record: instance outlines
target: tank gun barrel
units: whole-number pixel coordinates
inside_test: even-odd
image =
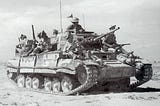
[[[111,34],[120,29],[120,27],[119,27],[115,29],[114,30],[109,32],[105,34],[102,34],[102,35],[95,38],[94,37],[94,41],[96,41],[104,37],[109,35],[110,34]]]

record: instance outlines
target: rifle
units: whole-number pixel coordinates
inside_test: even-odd
[[[33,52],[34,48],[36,47],[36,43],[37,41],[35,36],[34,27],[32,24],[32,29],[33,41],[32,48],[23,56],[28,56],[29,54]]]
[[[130,43],[126,43],[124,44],[118,44],[118,46],[122,47],[126,45],[132,45]]]
[[[104,37],[109,35],[110,34],[111,34],[120,29],[120,27],[116,28],[118,29],[114,29],[114,30],[109,32],[105,34],[103,34],[95,38],[94,37],[94,41],[96,41]]]

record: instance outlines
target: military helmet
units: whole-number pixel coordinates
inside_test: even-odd
[[[74,16],[71,20],[71,22],[75,23],[73,22],[79,22],[79,18],[75,17]]]
[[[27,38],[27,36],[22,34],[21,33],[20,39],[22,39],[22,40],[26,38]]]
[[[53,35],[57,35],[58,34],[58,30],[57,29],[53,29]]]

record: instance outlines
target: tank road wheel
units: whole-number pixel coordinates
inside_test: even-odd
[[[20,74],[19,76],[18,74],[17,81],[17,85],[18,87],[23,88],[25,84],[25,79],[24,75]]]
[[[32,81],[32,85],[33,89],[38,89],[40,86],[40,81],[38,77],[33,77]]]
[[[51,91],[52,85],[52,81],[50,80],[51,79],[46,77],[44,80],[44,89],[47,91]]]
[[[68,76],[65,75],[62,79],[61,83],[62,91],[64,92],[68,92],[72,90],[73,88],[73,84],[72,79]]]
[[[27,75],[26,82],[26,88],[32,88],[32,78],[28,76]]]
[[[52,81],[52,88],[54,93],[56,93],[60,92],[61,88],[61,84],[58,78],[53,78]]]

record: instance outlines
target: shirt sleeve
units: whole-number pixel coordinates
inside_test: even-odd
[[[73,29],[73,25],[69,25],[71,26],[68,26],[66,30],[68,31],[69,30]]]

